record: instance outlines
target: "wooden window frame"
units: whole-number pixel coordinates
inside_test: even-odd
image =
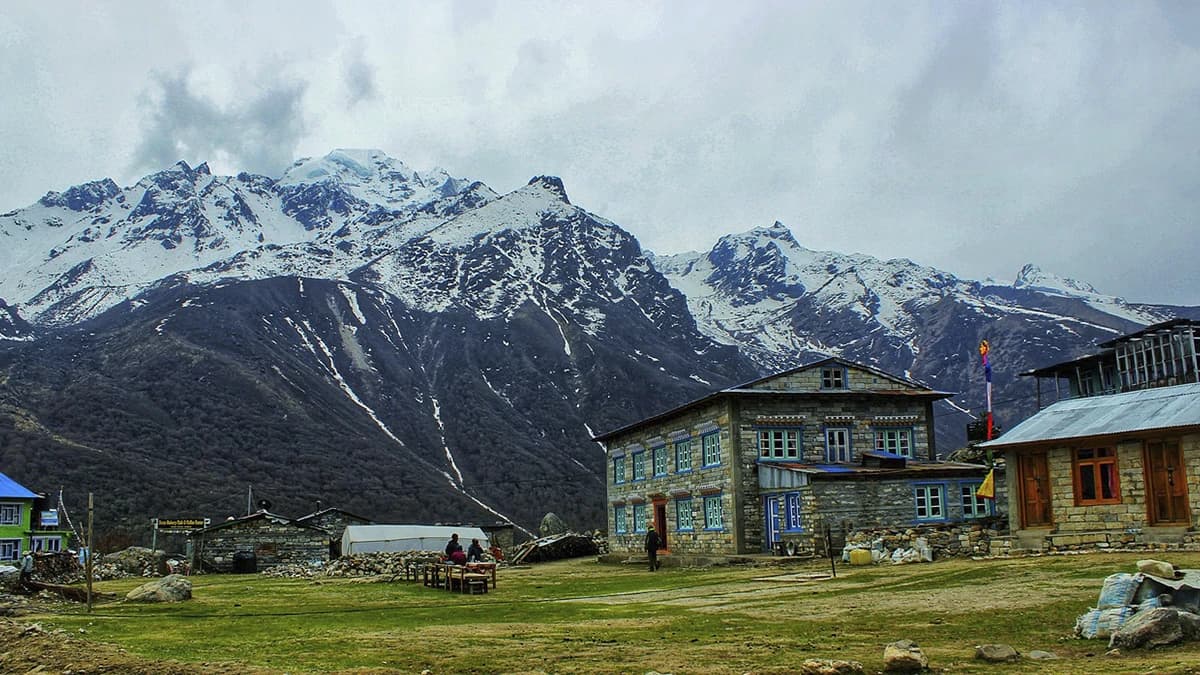
[[[878,427],[874,429],[874,436],[875,450],[880,451],[887,452],[911,459],[916,457],[914,442],[915,433],[913,427]],[[895,444],[897,448],[895,452],[889,449],[887,436],[889,433],[896,434]],[[905,434],[907,438],[907,453],[899,451],[902,444],[901,441],[904,437],[899,434]]]
[[[657,477],[665,476],[669,473],[669,468],[666,445],[653,447],[652,451],[652,476]]]
[[[675,500],[676,516],[676,531],[682,531],[689,532],[694,531],[694,522],[693,497],[682,497]],[[686,523],[684,517],[686,514]]]
[[[628,534],[628,525],[626,513],[626,508],[623,504],[618,506],[614,506],[614,526],[615,534]]]
[[[693,457],[693,447],[691,438],[687,438],[674,441],[674,447],[676,466],[676,473],[686,473],[692,471],[694,462]],[[686,462],[682,461],[686,457]]]
[[[1111,446],[1092,448],[1072,448],[1072,475],[1075,506],[1086,506],[1116,504],[1122,504],[1118,457],[1116,448]],[[1086,466],[1094,467],[1092,486],[1097,497],[1089,499],[1083,497],[1083,483],[1081,469]],[[1111,473],[1112,483],[1109,487],[1113,494],[1111,498],[1102,497],[1103,487],[1100,482],[1102,473],[1101,466],[1111,465],[1112,469]],[[1079,456],[1085,452],[1098,453],[1091,457],[1083,458]]]
[[[838,366],[836,367],[823,367],[821,370],[821,390],[838,391],[848,389],[848,385],[847,368]]]
[[[626,461],[626,456],[623,455],[613,458],[613,470],[614,484],[623,484],[627,482]]]
[[[772,427],[758,429],[757,433],[759,452],[759,458],[765,460],[797,460],[803,456],[802,444],[803,432],[800,427]]]

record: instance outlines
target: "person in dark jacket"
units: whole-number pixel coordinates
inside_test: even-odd
[[[480,544],[478,539],[473,539],[467,550],[467,562],[482,562],[484,558],[482,558],[484,551]]]
[[[452,558],[455,551],[462,552],[463,548],[459,542],[459,536],[457,533],[453,533],[450,540],[447,544],[444,551],[446,558]]]
[[[651,572],[655,571],[660,567],[660,563],[657,559],[657,552],[660,546],[660,539],[657,530],[653,527],[648,529],[645,540],[645,547],[649,563],[649,569]]]

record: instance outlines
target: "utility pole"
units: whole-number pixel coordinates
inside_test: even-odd
[[[87,580],[87,608],[89,613],[92,613],[93,601],[93,542],[94,506],[93,493],[89,492],[88,497],[87,536],[87,555],[85,568]]]

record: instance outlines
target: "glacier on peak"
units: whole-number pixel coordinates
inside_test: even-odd
[[[1030,263],[1023,266],[1017,275],[1012,288],[1036,290],[1048,294],[1057,294],[1088,297],[1102,295],[1096,288],[1087,283],[1045,272],[1035,264]]]

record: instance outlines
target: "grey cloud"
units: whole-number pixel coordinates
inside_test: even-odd
[[[238,169],[275,176],[292,162],[298,142],[305,132],[301,102],[306,88],[304,82],[271,82],[260,91],[223,108],[189,89],[187,70],[173,74],[156,74],[153,85],[158,92],[145,92],[141,99],[141,107],[149,109],[148,122],[132,161],[132,169],[139,172],[158,170],[181,159],[194,163],[224,155]]]
[[[375,68],[365,60],[364,49],[359,42],[358,47],[350,52],[343,74],[343,79],[348,95],[347,107],[351,107],[363,101],[375,100],[379,97]]]

